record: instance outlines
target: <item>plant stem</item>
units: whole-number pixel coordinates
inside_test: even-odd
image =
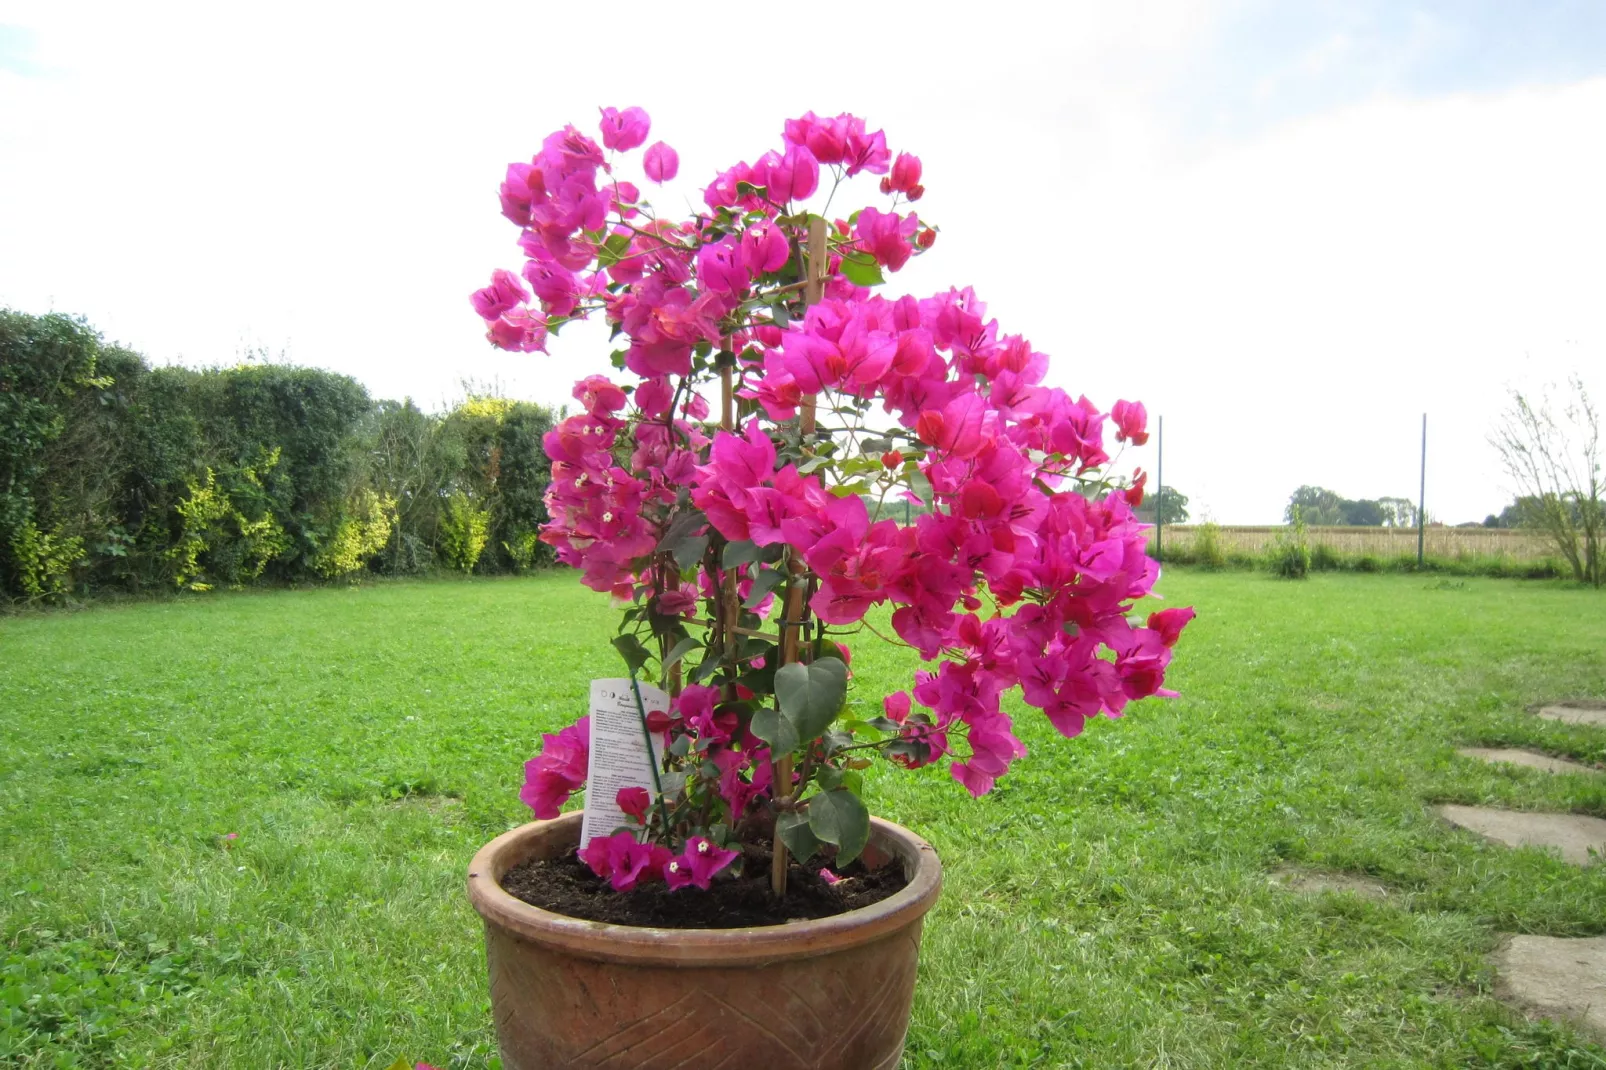
[[[789,555],[788,566],[791,576],[788,582],[782,638],[781,665],[797,661],[804,608],[802,577],[805,571],[802,562]],[[810,221],[809,247],[806,262],[805,305],[813,305],[822,298],[828,245],[825,219],[816,217]],[[777,803],[792,799],[793,755],[789,753],[772,760],[772,796]],[[771,890],[776,899],[785,896],[787,884],[788,852],[778,833],[772,837],[772,857]],[[806,450],[808,439],[815,433],[816,399],[813,394],[806,396],[801,407],[800,432]]]

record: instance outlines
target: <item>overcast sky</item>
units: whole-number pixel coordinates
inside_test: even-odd
[[[663,208],[693,202],[714,172],[777,145],[782,121],[805,111],[854,111],[926,163],[921,216],[943,228],[933,253],[893,279],[890,294],[973,284],[1007,331],[1022,333],[1054,358],[1049,380],[1106,407],[1125,396],[1166,417],[1166,480],[1190,496],[1194,513],[1226,523],[1275,523],[1297,484],[1320,483],[1351,497],[1415,496],[1421,414],[1429,416],[1428,511],[1452,524],[1497,511],[1512,495],[1485,440],[1510,384],[1531,385],[1581,370],[1606,401],[1606,4],[1594,1],[1399,0],[900,5],[814,3],[804,8],[658,3],[468,5],[16,3],[0,0],[0,307],[74,313],[156,361],[232,365],[251,352],[353,374],[375,394],[440,406],[470,379],[516,396],[559,404],[575,378],[606,367],[605,334],[565,333],[545,356],[492,351],[466,298],[498,266],[517,269],[516,229],[499,215],[495,191],[508,161],[529,158],[547,132],[569,121],[593,129],[598,105],[642,105],[682,159],[681,180],[653,199]],[[1154,443],[1123,458],[1153,466]]]

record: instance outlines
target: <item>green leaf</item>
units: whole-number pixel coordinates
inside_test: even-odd
[[[634,634],[625,634],[612,639],[612,643],[624,659],[632,675],[637,674],[652,656],[650,652]]]
[[[722,556],[722,568],[730,569],[756,561],[760,558],[762,551],[756,544],[750,541],[743,540],[729,543],[725,546]]]
[[[749,661],[753,659],[763,657],[767,659],[775,648],[775,644],[756,637],[743,637],[738,647],[738,661]]]
[[[675,645],[664,662],[664,669],[668,669],[677,663],[691,651],[702,647],[703,643],[695,638],[687,637]]]
[[[784,577],[784,571],[777,569],[766,569],[760,571],[754,580],[749,596],[743,603],[744,608],[751,609],[757,606],[767,595],[771,593]]]
[[[844,866],[857,858],[867,842],[870,828],[868,810],[858,796],[847,790],[835,790],[816,795],[809,800],[807,811],[810,830],[821,840],[835,844],[839,847],[837,866]]]
[[[772,707],[766,707],[754,713],[751,724],[751,730],[756,737],[770,744],[773,753],[778,755],[795,751],[800,744],[796,729],[789,720]]]
[[[673,546],[672,553],[677,565],[682,569],[687,569],[698,563],[706,550],[710,540],[707,534],[684,537]]]
[[[775,677],[775,690],[781,709],[801,740],[812,740],[820,736],[842,709],[846,695],[846,666],[840,658],[824,657],[806,665],[796,662],[778,668]]]
[[[769,695],[774,693],[774,677],[776,670],[773,659],[767,659],[768,663],[763,669],[751,669],[738,677],[736,682],[752,691],[757,695]]]
[[[706,515],[699,509],[685,509],[676,515],[657,547],[658,550],[670,550],[687,536],[705,528],[708,523]]]
[[[855,285],[869,287],[879,285],[885,282],[880,266],[872,259],[867,264],[855,256],[844,256],[841,262],[840,269],[842,275]]]
[[[846,747],[853,745],[854,741],[853,735],[848,732],[833,730],[827,730],[822,737],[827,757]],[[838,786],[834,783],[828,786],[832,787]]]
[[[819,841],[811,828],[811,818],[805,813],[790,812],[779,815],[776,821],[776,831],[788,850],[800,863],[805,862],[815,854],[820,846]]]
[[[714,652],[710,652],[690,675],[689,682],[699,685],[719,671],[721,664],[721,658]]]
[[[614,265],[622,258],[630,243],[631,237],[628,233],[612,235],[602,243],[602,247],[598,250],[597,260],[599,267],[607,268]]]

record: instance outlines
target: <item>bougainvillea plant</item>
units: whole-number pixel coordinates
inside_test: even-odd
[[[669,714],[643,715],[645,731],[664,737],[662,792],[627,788],[616,801],[635,825],[592,840],[581,857],[619,891],[649,880],[707,888],[751,840],[774,840],[772,887],[784,891],[787,855],[845,865],[861,852],[870,833],[861,775],[878,758],[909,769],[942,763],[973,796],[987,793],[1025,751],[1001,702],[1014,688],[1065,737],[1163,688],[1172,648],[1194,611],[1170,608],[1136,621],[1130,615],[1159,575],[1136,515],[1146,476],[1110,477],[1106,421],[1118,442],[1145,442],[1144,406],[1120,400],[1107,412],[1044,382],[1049,360],[1020,335],[1005,334],[969,287],[920,299],[879,295],[884,276],[932,248],[937,232],[911,208],[923,195],[921,162],[851,115],[787,120],[780,146],[716,175],[703,192],[705,209],[683,220],[662,218],[620,168],[650,136],[646,112],[603,109],[599,143],[571,125],[549,135],[531,162],[510,164],[500,192],[503,214],[521,229],[522,277],[501,269],[471,298],[497,347],[541,352],[564,324],[600,314],[613,329],[615,378],[592,374],[573,389],[581,410],[545,436],[553,471],[543,540],[595,590],[612,594],[623,610],[616,645],[633,676],[650,671],[673,697]],[[587,777],[588,727],[585,719],[545,739],[521,795],[539,818],[550,818]],[[862,633],[908,647],[927,663],[905,691],[849,700],[852,639]],[[880,202],[836,219],[830,207],[857,175],[879,176]],[[673,180],[679,155],[659,140],[640,159],[646,181]]]

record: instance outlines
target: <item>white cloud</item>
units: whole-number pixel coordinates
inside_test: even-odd
[[[924,158],[931,192],[918,208],[944,228],[936,250],[897,282],[915,292],[973,281],[1005,325],[1056,356],[1055,381],[1104,403],[1136,396],[1167,416],[1169,478],[1226,523],[1274,520],[1295,484],[1318,481],[1357,497],[1411,492],[1420,412],[1431,412],[1430,509],[1453,522],[1497,509],[1504,496],[1483,439],[1505,380],[1597,361],[1606,349],[1601,293],[1606,155],[1590,132],[1606,127],[1606,83],[1426,101],[1379,100],[1283,126],[1248,142],[1204,143],[1176,124],[1165,95],[1212,23],[1212,7],[1178,4],[936,7],[911,24],[859,4],[810,9],[822,49],[754,28],[720,8],[611,4],[611,22],[551,5],[518,4],[415,16],[393,6],[278,6],[245,16],[213,5],[164,12],[55,3],[0,15],[38,30],[37,75],[0,74],[0,303],[81,312],[108,333],[157,358],[221,363],[254,346],[358,376],[377,394],[441,400],[462,376],[498,380],[513,394],[561,402],[573,377],[602,365],[602,332],[564,334],[550,358],[505,356],[485,348],[465,297],[496,266],[517,266],[513,228],[496,214],[494,189],[505,161],[528,156],[546,131],[568,120],[589,125],[597,104],[643,104],[682,157],[684,178],[659,204],[681,204],[715,169],[768,148],[787,114],[855,109]]]

